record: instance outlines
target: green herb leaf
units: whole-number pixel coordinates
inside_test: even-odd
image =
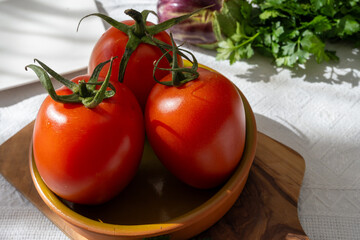
[[[316,35],[309,31],[305,31],[303,35],[304,35],[303,39],[301,41],[301,46],[302,46],[304,50],[308,51],[310,53],[314,54],[315,58],[318,63],[325,61],[329,61],[330,59],[325,50],[325,45]]]
[[[276,22],[275,26],[273,27],[272,40],[276,42],[278,42],[280,38],[280,36],[284,33],[284,29],[280,22]]]
[[[352,16],[348,15],[346,15],[338,21],[337,27],[338,29],[338,35],[341,37],[345,37],[343,36],[350,35],[355,34],[355,33],[360,31],[360,24]]]
[[[262,12],[259,16],[261,20],[266,20],[270,18],[275,18],[280,16],[281,17],[286,17],[286,15],[282,14],[280,14],[282,13],[276,10],[264,10],[266,11]]]
[[[231,16],[239,22],[249,19],[251,17],[252,7],[250,3],[246,0],[233,0],[231,1],[227,1],[224,3],[223,10],[224,11],[228,12]],[[240,9],[240,11],[237,11],[237,9]]]
[[[217,24],[219,29],[221,29],[221,33],[216,34],[216,36],[219,38],[217,39],[221,39],[222,34],[226,36],[227,37],[231,37],[236,31],[236,23],[235,19],[232,18],[231,15],[219,13],[215,13],[215,18],[216,24]],[[220,38],[219,37],[220,35]]]
[[[332,29],[331,23],[330,22],[326,16],[318,15],[320,16],[317,16],[311,21],[303,25],[308,28],[313,28],[315,32],[315,33],[320,34],[327,31]]]
[[[231,58],[231,57],[234,47],[233,43],[231,39],[227,39],[227,40],[219,42],[218,47],[219,45],[218,52],[216,59],[219,60],[223,60],[230,59],[230,63],[232,63],[236,60]]]
[[[220,12],[215,13],[215,19],[213,25],[214,32],[219,42],[217,50],[217,60],[223,60],[228,59],[231,64],[242,59],[250,58],[256,51],[267,56],[272,56],[278,66],[287,66],[292,67],[298,64],[304,64],[313,56],[318,63],[333,60],[339,60],[334,51],[326,49],[326,44],[329,40],[333,41],[346,39],[360,45],[360,0],[311,0],[307,1],[289,0],[252,0],[251,2],[244,0],[226,0]]]
[[[294,54],[296,45],[296,43],[294,42],[288,41],[290,42],[288,42],[284,45],[282,46],[282,50],[284,55],[290,55]]]

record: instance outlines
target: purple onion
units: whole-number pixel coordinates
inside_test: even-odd
[[[177,40],[183,41],[194,44],[211,44],[216,42],[216,38],[213,32],[212,24],[213,16],[213,12],[221,9],[223,0],[159,0],[157,6],[157,13],[159,18],[159,22],[165,21],[169,19],[189,13],[201,8],[209,6],[214,4],[215,5],[194,15],[188,19],[174,26],[169,29],[172,33],[174,38]]]

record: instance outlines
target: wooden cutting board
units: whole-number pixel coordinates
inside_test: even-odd
[[[258,133],[258,145],[254,162],[246,185],[242,193],[228,213],[213,226],[195,238],[198,239],[227,239],[278,240],[308,240],[299,222],[297,208],[298,197],[305,169],[305,163],[302,157],[296,152],[262,133]],[[68,236],[73,239],[85,239],[72,230],[65,221],[50,211],[38,194],[34,186],[30,175],[28,154],[34,122],[32,122],[2,145],[0,147],[0,173],[19,191]]]

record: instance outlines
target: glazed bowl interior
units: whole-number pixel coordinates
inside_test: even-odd
[[[213,224],[227,212],[241,193],[246,181],[255,155],[257,135],[256,125],[254,115],[250,106],[243,94],[239,91],[243,100],[246,114],[246,141],[243,156],[237,168],[227,182],[216,188],[208,190],[199,190],[186,185],[178,180],[166,170],[157,158],[148,143],[145,144],[144,152],[140,168],[132,182],[120,194],[110,201],[102,205],[90,206],[71,203],[56,196],[44,183],[36,167],[31,150],[30,151],[30,169],[35,186],[44,202],[57,214],[69,223],[79,229],[106,235],[151,237],[183,230],[196,234]],[[193,230],[199,221],[209,222],[198,229]],[[217,217],[216,219],[208,218],[210,213]]]

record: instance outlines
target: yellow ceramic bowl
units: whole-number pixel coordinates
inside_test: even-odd
[[[40,196],[53,212],[65,220],[73,230],[89,239],[140,239],[164,235],[168,235],[172,239],[188,239],[207,229],[220,219],[233,205],[242,191],[245,184],[255,155],[257,138],[257,130],[254,115],[250,106],[243,94],[239,91],[243,100],[246,113],[246,143],[242,158],[236,170],[226,183],[217,188],[208,190],[199,190],[188,186],[179,181],[174,177],[161,165],[148,143],[146,143],[142,161],[139,171],[128,187],[116,197],[107,203],[96,206],[85,206],[68,202],[58,197],[45,185],[38,172],[30,150],[30,169],[33,181]]]

